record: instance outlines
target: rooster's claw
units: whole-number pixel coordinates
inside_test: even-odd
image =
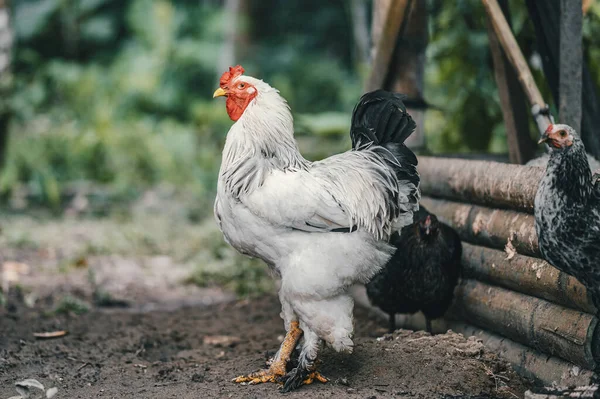
[[[252,373],[247,376],[240,376],[233,379],[232,378],[232,382],[239,383],[246,385],[254,385],[262,383],[270,382],[275,383],[279,383],[282,376],[281,374],[274,372],[270,369],[262,370]]]

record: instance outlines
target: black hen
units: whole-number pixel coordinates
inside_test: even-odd
[[[600,189],[599,176],[593,176],[588,161],[583,143],[577,133],[568,125],[550,125],[539,142],[546,142],[552,150],[545,174],[540,183],[535,200],[535,222],[540,250],[544,258],[554,266],[580,280],[592,295],[596,307],[600,309]]]
[[[427,331],[431,333],[431,320],[443,316],[452,302],[455,287],[460,276],[462,247],[458,234],[449,226],[438,221],[436,216],[421,207],[414,219],[414,223],[402,229],[401,234],[395,233],[389,242],[398,249],[386,265],[367,285],[367,294],[372,304],[380,308],[389,315],[390,331],[395,330],[395,315],[400,313],[414,313],[420,310],[426,316]]]

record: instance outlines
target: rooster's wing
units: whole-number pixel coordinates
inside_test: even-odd
[[[307,232],[353,231],[357,229],[364,229],[378,239],[387,239],[394,228],[402,227],[412,221],[412,212],[418,209],[417,201],[418,189],[412,182],[400,181],[381,155],[386,149],[379,147],[364,151],[351,151],[336,155],[310,165],[309,169],[291,172],[273,171],[264,181],[262,186],[251,194],[239,199],[251,212],[273,224]]]

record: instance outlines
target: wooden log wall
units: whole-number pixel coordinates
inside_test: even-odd
[[[578,310],[592,314],[596,314],[596,310],[584,286],[575,278],[560,271],[541,259],[517,254],[510,259],[505,252],[463,242],[463,271],[464,277],[484,282],[528,295],[534,296],[565,307]]]
[[[456,292],[456,302],[454,310],[459,318],[467,321],[550,355],[564,359],[588,369],[594,369],[596,365],[592,351],[592,343],[598,320],[594,315],[561,306],[541,299],[473,280],[464,280],[459,286]]]
[[[446,318],[433,320],[432,327],[434,333],[443,333],[449,330],[468,336],[475,336],[482,341],[486,348],[499,354],[502,358],[511,363],[514,369],[519,373],[530,379],[536,379],[543,384],[548,386],[555,382],[568,386],[575,385],[579,386],[588,384],[592,375],[592,372],[558,357],[549,355],[500,335],[462,321],[453,319],[452,310]],[[412,315],[396,315],[396,322],[398,327],[414,330],[425,330],[425,317],[420,313]],[[371,306],[367,297],[365,286],[354,286],[351,291],[357,305],[370,308],[384,319],[387,319],[387,315],[378,309]]]
[[[584,286],[575,278],[562,272],[541,259],[534,225],[533,206],[538,184],[544,172],[544,168],[513,165],[493,162],[431,157],[420,157],[418,167],[421,177],[422,205],[457,230],[463,242],[463,278],[456,290],[455,301],[444,320],[433,322],[434,331],[441,332],[449,328],[467,335],[478,335],[491,350],[499,351],[520,373],[539,379],[542,383],[587,384],[593,369],[600,366],[600,327],[596,309]],[[399,316],[396,325],[407,328],[424,328],[424,318],[412,316]]]
[[[455,228],[463,241],[463,262],[464,277],[456,292],[456,301],[451,312],[453,317],[543,353],[571,363],[591,371],[600,364],[600,328],[595,308],[584,286],[573,277],[563,273],[541,259],[534,225],[533,208],[537,187],[544,172],[543,168],[511,165],[492,162],[420,157],[419,170],[422,179],[423,205],[442,220]]]

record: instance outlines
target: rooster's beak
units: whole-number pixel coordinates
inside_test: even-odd
[[[540,139],[539,138],[538,144],[541,144],[547,141],[548,140],[548,136],[544,134]]]
[[[224,90],[225,89],[219,88],[214,92],[213,97],[214,98],[222,96],[226,96],[227,94],[228,93]]]

